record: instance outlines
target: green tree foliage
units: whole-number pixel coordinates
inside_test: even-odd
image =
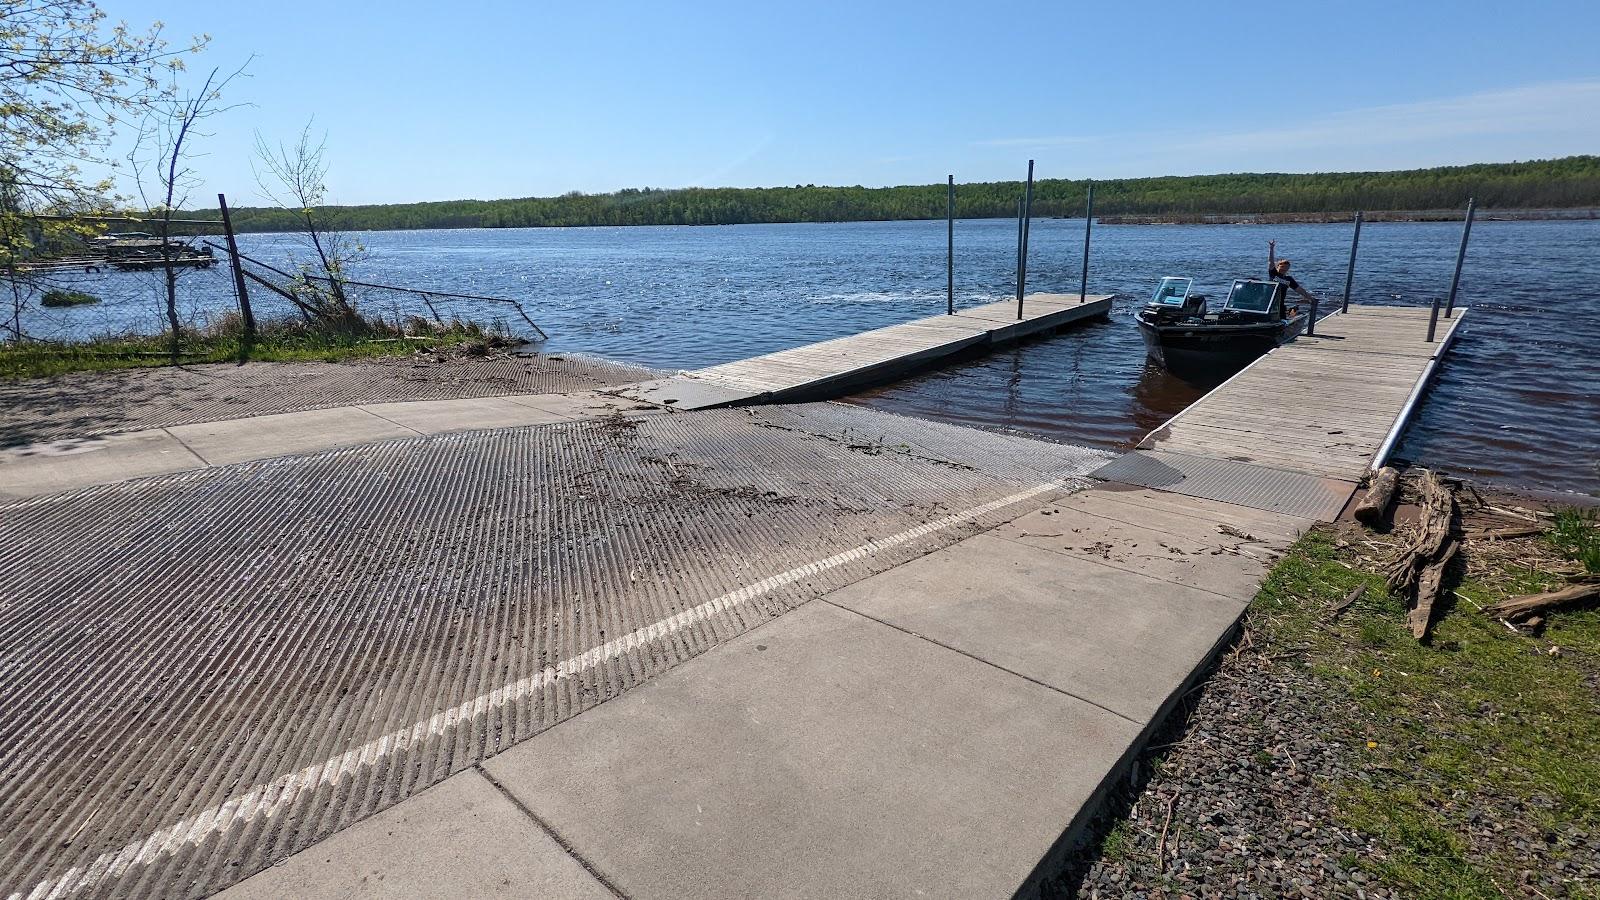
[[[182,55],[200,49],[204,37],[176,50],[163,40],[159,22],[143,32],[130,31],[125,24],[107,25],[105,14],[90,0],[6,0],[0,4],[0,267],[7,266],[56,238],[85,229],[77,220],[36,220],[31,214],[80,215],[109,208],[110,180],[86,177],[81,165],[112,165],[105,156],[109,137],[116,126],[136,116],[149,101],[163,95],[163,76],[182,67]]]
[[[1457,208],[1471,195],[1486,209],[1600,207],[1600,156],[1579,156],[1553,160],[1387,172],[1295,174],[1236,174],[1095,181],[1097,215],[1136,215],[1348,212],[1355,210],[1428,210]],[[931,219],[945,216],[946,186],[936,184],[877,188],[803,185],[775,188],[627,189],[608,194],[569,193],[559,197],[331,207],[322,210],[330,227],[349,230],[490,227],[678,225]],[[1022,186],[1018,181],[957,185],[957,214],[964,218],[1013,217]],[[1038,216],[1082,216],[1087,181],[1048,179],[1036,183],[1034,210]],[[300,209],[235,209],[235,227],[251,231],[295,231]],[[194,216],[215,217],[213,210],[200,210]]]

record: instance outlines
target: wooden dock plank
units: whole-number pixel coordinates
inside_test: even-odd
[[[732,362],[620,389],[617,393],[640,400],[688,409],[745,402],[775,402],[825,392],[835,393],[975,347],[1006,342],[1049,329],[1109,314],[1111,296],[1094,294],[1081,303],[1076,295],[1032,294],[1025,299],[1023,317],[1019,322],[1015,301],[1002,301],[957,311],[955,315],[939,315]]]
[[[1317,336],[1304,336],[1267,354],[1145,438],[1140,449],[1174,451],[1221,461],[1245,463],[1333,479],[1357,481],[1404,425],[1412,401],[1447,348],[1465,308],[1450,319],[1440,318],[1434,342],[1425,340],[1430,311],[1426,308],[1354,307],[1348,313],[1331,316],[1318,323]]]

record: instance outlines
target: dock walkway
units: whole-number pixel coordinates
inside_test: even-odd
[[[689,409],[738,404],[788,402],[831,398],[865,385],[977,347],[999,345],[1076,322],[1108,316],[1112,301],[1111,295],[1088,295],[1082,302],[1074,295],[1039,293],[1026,296],[1021,319],[1012,300],[991,303],[754,357],[626,387],[617,392],[628,399]]]
[[[1434,341],[1426,341],[1429,312],[1426,308],[1359,306],[1319,321],[1316,333],[1271,351],[1147,436],[1136,449],[1096,474],[1107,479],[1324,520],[1334,518],[1368,470],[1385,462],[1440,360],[1448,350],[1466,310],[1439,321]]]

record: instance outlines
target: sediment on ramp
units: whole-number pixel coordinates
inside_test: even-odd
[[[0,446],[367,403],[560,393],[619,386],[659,375],[652,370],[579,355],[513,354],[459,358],[425,355],[340,362],[210,364],[74,373],[48,378],[0,382]]]
[[[1072,490],[1107,454],[828,403],[578,422],[410,439],[114,484],[0,506],[0,675],[9,687],[0,714],[0,894],[202,896],[814,597],[961,539]]]

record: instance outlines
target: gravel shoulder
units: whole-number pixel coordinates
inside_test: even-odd
[[[1343,523],[1312,531],[1279,563],[1253,604],[1236,641],[1176,710],[1113,796],[1073,865],[1045,893],[1053,897],[1600,897],[1600,610],[1579,607],[1554,614],[1535,632],[1516,631],[1480,611],[1495,599],[1549,589],[1579,570],[1547,536],[1495,541],[1469,538],[1451,602],[1427,644],[1417,644],[1406,629],[1403,601],[1386,596],[1378,570],[1398,538]],[[1483,508],[1464,509],[1468,528],[1515,525]],[[1334,611],[1354,588],[1367,589],[1348,609]]]

